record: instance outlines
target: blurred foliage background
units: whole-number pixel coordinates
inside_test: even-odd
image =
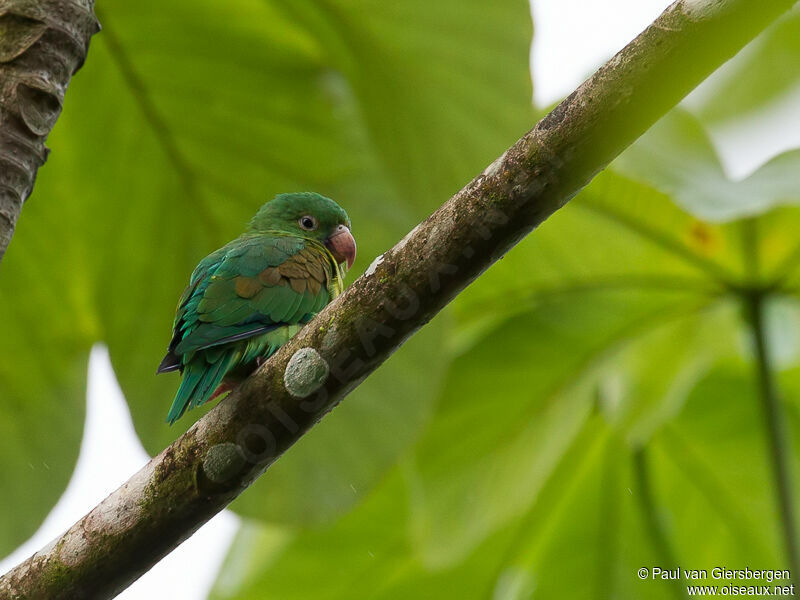
[[[798,498],[796,441],[800,417],[800,150],[780,155],[740,182],[726,177],[705,128],[754,117],[800,84],[800,13],[793,11],[721,70],[691,112],[675,109],[571,202],[469,288],[273,467],[231,507],[246,519],[221,573],[212,598],[563,598],[602,598],[669,598],[684,594],[676,583],[640,582],[634,574],[640,566],[788,568],[785,539],[798,537],[779,512],[770,455],[773,433],[766,426],[744,300],[754,288],[764,292],[770,371],[779,382],[793,503]],[[202,413],[167,428],[162,421],[178,380],[153,373],[168,340],[174,304],[197,260],[239,233],[256,208],[279,191],[314,190],[337,199],[351,215],[359,248],[356,275],[534,124],[528,56],[533,30],[526,0],[461,1],[299,0],[102,1],[97,10],[105,31],[93,40],[88,62],[69,89],[65,109],[49,143],[54,152],[41,174],[0,272],[0,353],[0,453],[5,511],[0,512],[0,556],[30,537],[64,490],[76,461],[84,418],[87,357],[93,343],[105,342],[143,444],[154,455]]]

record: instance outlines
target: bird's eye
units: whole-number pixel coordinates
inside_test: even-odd
[[[317,228],[317,222],[315,218],[309,215],[305,215],[299,219],[299,224],[302,229],[310,231]]]

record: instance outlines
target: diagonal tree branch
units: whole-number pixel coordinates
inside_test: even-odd
[[[0,578],[0,598],[110,598],[131,583],[243,491],[290,446],[484,270],[581,189],[601,169],[704,78],[792,4],[794,0],[678,0],[648,28],[475,179],[370,266],[367,272],[231,395],[52,544]]]
[[[22,206],[31,193],[38,169],[47,159],[48,151],[45,141],[60,113],[66,89],[72,76],[85,60],[91,36],[99,30],[99,24],[93,12],[94,0],[0,0],[0,261],[10,241]]]

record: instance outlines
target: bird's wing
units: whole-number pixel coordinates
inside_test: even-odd
[[[198,265],[179,304],[171,344],[159,372],[179,369],[183,362],[182,357],[202,349],[254,336],[285,324],[305,323],[327,304],[330,298],[327,283],[331,276],[331,267],[326,253],[309,245],[301,238],[259,235],[238,239],[208,257]]]

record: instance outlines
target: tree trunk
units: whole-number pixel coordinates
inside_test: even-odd
[[[73,74],[80,68],[86,57],[91,36],[99,30],[99,24],[93,12],[94,0],[0,0],[0,262],[11,239],[22,205],[31,194],[38,168],[47,160],[48,152],[45,142],[61,111],[65,91]]]

